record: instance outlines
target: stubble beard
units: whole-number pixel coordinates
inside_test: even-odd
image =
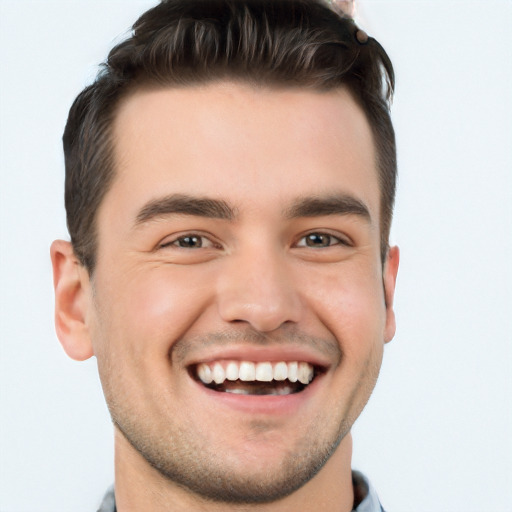
[[[168,482],[195,496],[199,501],[243,505],[251,505],[275,502],[290,495],[308,482],[319,472],[336,450],[364,407],[375,385],[380,367],[380,358],[374,354],[367,361],[365,371],[345,403],[313,420],[291,448],[283,452],[283,456],[272,464],[260,464],[256,471],[236,453],[229,453],[225,450],[215,450],[192,419],[178,424],[170,417],[158,424],[149,416],[139,415],[130,407],[125,405],[128,401],[119,390],[114,394],[115,383],[111,381],[105,390],[109,408],[114,425],[138,454]],[[266,425],[260,422],[253,425],[253,433],[256,437],[265,431]]]
[[[274,502],[288,496],[304,485],[316,475],[334,452],[343,438],[349,431],[351,425],[343,421],[327,436],[325,432],[325,423],[314,422],[292,451],[287,451],[279,462],[273,466],[264,465],[264,470],[252,471],[250,465],[234,462],[222,453],[215,453],[200,439],[191,435],[189,429],[170,428],[163,436],[141,430],[133,421],[124,421],[111,409],[112,418],[115,426],[135,450],[165,479],[204,501],[245,505]],[[261,431],[261,424],[254,428]]]
[[[171,417],[157,419],[148,412],[140,414],[123,391],[122,378],[115,379],[115,366],[109,363],[110,357],[101,358],[108,371],[100,371],[106,399],[114,425],[143,460],[158,472],[161,477],[202,501],[228,504],[251,505],[275,502],[290,495],[311,480],[322,468],[334,453],[365,405],[374,387],[379,372],[382,355],[377,349],[368,357],[359,381],[350,394],[339,404],[318,417],[305,419],[309,424],[288,450],[276,445],[276,450],[282,450],[282,457],[269,464],[259,464],[256,470],[235,450],[231,453],[221,449],[215,449],[193,419],[180,417],[179,422]],[[260,422],[249,426],[247,438],[260,435],[273,427]],[[298,432],[289,432],[292,436]]]

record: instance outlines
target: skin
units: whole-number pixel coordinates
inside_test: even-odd
[[[269,89],[224,82],[197,87],[137,91],[122,103],[115,122],[116,177],[98,212],[98,262],[93,277],[78,263],[68,242],[57,241],[52,244],[58,337],[68,354],[76,360],[96,356],[106,399],[116,427],[116,496],[118,511],[217,510],[351,510],[353,503],[350,468],[351,452],[350,429],[373,391],[381,364],[384,344],[392,339],[395,329],[393,298],[399,255],[396,246],[390,249],[386,262],[380,261],[379,194],[372,132],[364,115],[345,89],[321,93],[302,89]],[[304,392],[286,397],[241,397],[225,401],[226,394],[208,391],[191,377],[191,365],[225,358],[243,360],[307,360],[321,366],[323,372]],[[223,202],[230,215],[189,214],[199,197]],[[187,213],[172,213],[177,198],[186,197]],[[307,197],[317,200],[308,213],[299,207]],[[162,197],[173,199],[162,208]],[[367,213],[353,208],[361,204]]]

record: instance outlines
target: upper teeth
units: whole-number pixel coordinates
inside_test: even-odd
[[[247,382],[256,381],[261,382],[282,381],[287,379],[291,382],[299,382],[303,384],[308,384],[312,381],[314,374],[314,370],[313,366],[306,362],[260,362],[256,363],[247,361],[226,361],[228,362],[202,363],[197,366],[197,374],[199,378],[203,383],[208,384],[212,383],[221,384],[226,380],[233,381],[239,380]]]

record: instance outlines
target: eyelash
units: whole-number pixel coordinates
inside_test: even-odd
[[[182,246],[181,248],[178,244],[182,241],[184,241],[187,239],[197,239],[201,240],[201,245],[197,249],[215,247],[219,249],[220,245],[213,242],[208,236],[196,233],[187,233],[176,238],[168,242],[163,243],[159,245],[159,248],[175,247],[175,248],[187,250],[188,249],[195,249],[197,247],[188,247]],[[209,244],[209,247],[204,247],[203,240],[207,240]]]
[[[300,237],[299,242],[295,245],[298,247],[314,247],[312,246],[308,246],[307,243],[308,238],[310,239],[314,237],[326,237],[330,240],[328,244],[324,246],[316,246],[319,248],[327,248],[339,245],[348,247],[352,245],[347,239],[328,233],[320,231],[314,231],[304,235]],[[304,240],[304,244],[299,243]],[[330,243],[330,242],[334,241],[334,243]]]
[[[211,248],[221,248],[221,245],[212,241],[208,236],[196,233],[187,233],[176,238],[168,242],[163,243],[158,246],[162,249],[169,247],[173,247],[185,250]],[[327,245],[320,245],[315,248],[323,249],[339,245],[349,247],[353,245],[348,240],[332,234],[320,231],[314,231],[301,236],[295,246],[295,247],[314,248],[316,247],[307,245],[308,236],[310,238],[317,237],[327,237],[329,242]],[[200,247],[192,247],[180,246],[179,243],[184,241],[187,239],[197,239],[201,241]],[[207,246],[205,248],[203,241],[208,240]]]

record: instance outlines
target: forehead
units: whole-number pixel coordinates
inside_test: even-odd
[[[231,200],[238,206],[259,208],[258,200],[271,200],[283,203],[303,194],[325,194],[338,187],[340,192],[356,195],[369,204],[373,214],[378,217],[378,185],[373,138],[365,115],[345,89],[321,92],[304,89],[276,89],[229,82],[222,82],[192,87],[139,90],[125,99],[120,106],[114,123],[114,154],[116,174],[110,196],[123,197],[134,207],[159,195],[173,193],[195,194]]]

